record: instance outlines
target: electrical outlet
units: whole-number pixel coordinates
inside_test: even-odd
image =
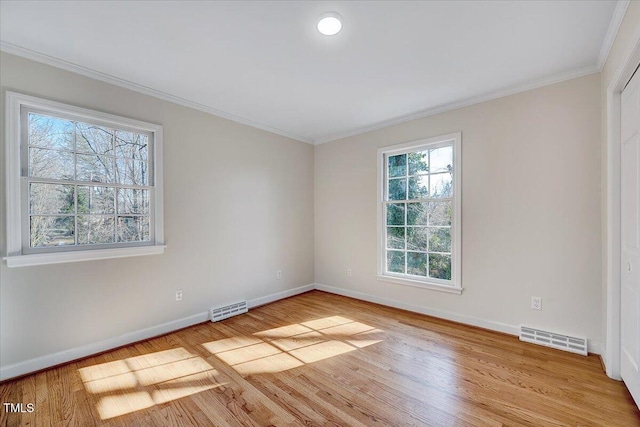
[[[352,277],[352,270],[353,269],[349,268],[347,270],[347,277]]]
[[[183,298],[183,291],[181,290],[177,290],[175,294],[175,300],[177,301],[181,301]]]
[[[542,298],[540,297],[532,297],[531,300],[531,309],[536,310],[542,310]]]
[[[277,279],[281,279],[282,277],[282,271],[280,270],[278,270],[276,275]]]

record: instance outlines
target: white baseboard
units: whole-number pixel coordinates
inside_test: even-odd
[[[34,372],[116,348],[125,345],[168,333],[173,331],[204,322],[208,319],[208,312],[203,312],[184,318],[168,322],[152,327],[132,332],[113,338],[47,355],[5,366],[0,368],[0,381]]]
[[[315,289],[348,297],[414,312],[482,328],[517,336],[519,335],[519,326],[479,318],[446,311],[416,306],[402,302],[342,288],[316,283]],[[588,353],[601,354],[602,348],[601,343],[588,340]]]
[[[514,335],[519,335],[519,327],[502,323],[449,312],[445,311],[416,306],[402,302],[342,288],[316,283],[316,289],[323,291],[353,298],[374,303],[440,318],[470,325]]]
[[[168,333],[190,326],[207,321],[209,317],[209,312],[203,312],[191,316],[168,322],[152,327],[128,333],[121,336],[43,356],[9,365],[0,367],[0,381],[16,377],[79,359],[122,346]],[[314,283],[256,298],[248,301],[248,307],[253,308],[316,289],[318,290],[392,307],[432,316],[517,336],[519,332],[518,326],[478,318],[445,311],[411,305],[406,303],[346,289],[322,284]],[[588,340],[588,353],[602,354],[602,348],[601,343]]]
[[[108,339],[55,353],[0,367],[0,381],[2,381],[86,357],[122,346],[172,332],[190,326],[207,321],[210,313],[207,311],[180,319],[168,322],[152,327],[128,333],[118,337]],[[302,293],[315,289],[315,284],[309,284],[247,301],[248,307],[252,308]]]
[[[587,347],[588,353],[599,355],[603,355],[604,354],[602,345],[600,342],[589,340],[587,340]]]
[[[253,308],[273,302],[286,298],[310,291],[315,289],[315,284],[310,284],[279,292],[262,297],[250,300],[247,303],[249,309]]]

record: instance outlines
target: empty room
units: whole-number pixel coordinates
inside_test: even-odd
[[[640,426],[640,37],[640,1],[614,0],[495,1],[0,1],[0,426],[608,426]]]

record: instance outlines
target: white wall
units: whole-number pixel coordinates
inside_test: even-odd
[[[164,125],[165,236],[168,247],[164,255],[9,269],[3,261],[0,267],[0,368],[12,367],[10,373],[20,372],[21,367],[37,366],[28,361],[53,354],[79,348],[92,349],[93,344],[135,336],[135,332],[204,312],[210,307],[242,299],[254,299],[314,283],[313,146],[34,62],[2,53],[0,61],[2,119],[0,153],[2,215],[0,240],[5,244],[4,195],[4,113],[5,91],[9,90]],[[174,302],[174,292],[183,288],[184,301]],[[283,278],[277,281],[275,272],[283,270]]]
[[[593,75],[417,120],[314,147],[210,115],[4,53],[0,58],[1,106],[6,89],[164,125],[165,138],[165,231],[168,248],[165,255],[13,269],[0,265],[0,368],[34,366],[28,362],[66,351],[134,336],[136,332],[204,312],[211,306],[240,299],[255,299],[315,282],[334,287],[332,290],[511,332],[521,324],[589,338],[592,351],[599,351],[602,341],[601,242],[601,75]],[[463,134],[463,295],[454,295],[376,281],[376,148],[458,131]],[[1,115],[0,166],[4,175],[4,108]],[[543,297],[543,311],[530,311],[530,296]],[[184,301],[174,302],[175,289],[184,289]],[[285,272],[282,280],[274,278],[277,268]],[[346,277],[346,268],[353,269],[353,278]],[[4,204],[4,186],[0,187],[0,200]],[[0,225],[4,245],[4,217]]]
[[[601,312],[600,117],[600,74],[595,74],[317,146],[315,152],[315,240],[316,282],[338,288],[340,292],[412,308],[421,311],[511,332],[521,324],[588,338],[591,342],[590,351],[599,351],[602,339]],[[463,295],[457,295],[376,281],[376,148],[458,131],[462,131],[462,267]],[[543,311],[530,310],[530,296],[542,297]],[[346,268],[353,269],[353,277],[347,278]]]

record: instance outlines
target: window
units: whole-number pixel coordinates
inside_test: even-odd
[[[461,135],[459,133],[378,149],[379,216],[378,239],[379,245],[378,276],[380,280],[458,293],[462,291],[461,283],[460,178]]]
[[[155,125],[14,93],[7,92],[7,255],[6,260],[9,267],[163,253],[162,188],[162,126]]]

